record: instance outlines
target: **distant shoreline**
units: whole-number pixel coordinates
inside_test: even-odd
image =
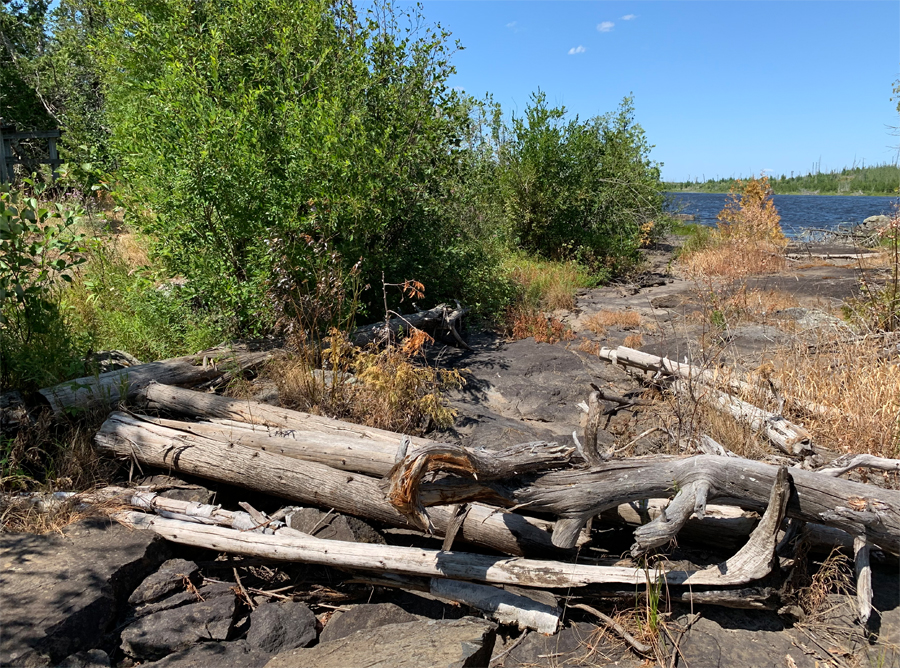
[[[794,196],[849,197],[900,197],[897,192],[893,192],[881,194],[873,193],[834,193],[830,192],[826,193],[812,192],[798,192],[780,193],[775,190],[772,194],[782,196]],[[700,194],[723,195],[729,195],[730,191],[689,190],[685,189],[674,190],[667,189],[660,191],[669,194]]]

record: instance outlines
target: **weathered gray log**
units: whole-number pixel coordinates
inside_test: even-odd
[[[600,423],[604,412],[604,408],[601,402],[599,391],[593,391],[589,396],[587,404],[588,408],[587,419],[584,432],[584,456],[591,465],[598,465],[604,461],[598,449],[598,434],[600,430]]]
[[[173,542],[247,556],[331,566],[339,568],[530,587],[551,588],[579,587],[599,583],[642,585],[662,579],[669,585],[740,585],[760,576],[756,565],[746,572],[732,566],[732,560],[740,558],[740,553],[726,563],[695,571],[670,570],[588,565],[510,557],[496,557],[476,554],[324,540],[279,528],[271,535],[159,517],[132,511],[124,511],[111,515],[118,521],[135,528],[151,530]]]
[[[778,468],[764,463],[745,459],[700,455],[686,458],[658,456],[611,461],[589,469],[553,471],[541,474],[527,474],[500,481],[486,482],[458,479],[441,480],[422,486],[421,499],[424,506],[464,502],[474,499],[506,506],[528,505],[529,512],[553,514],[559,517],[554,532],[554,545],[571,548],[588,519],[616,506],[648,498],[663,498],[694,483],[704,483],[707,502],[714,500],[756,511],[765,510]],[[787,509],[787,516],[840,529],[852,535],[866,535],[870,542],[892,554],[900,554],[900,492],[793,468],[789,471],[793,486]]]
[[[379,322],[357,328],[350,337],[353,344],[357,346],[363,346],[373,343],[379,343],[385,340],[390,336],[396,336],[406,333],[412,328],[431,332],[444,327],[451,335],[455,330],[455,323],[470,310],[458,306],[454,309],[446,304],[440,304],[434,308],[412,314],[394,317],[387,322]]]
[[[391,470],[386,487],[387,496],[392,506],[402,513],[421,529],[432,532],[434,528],[420,499],[419,493],[423,476],[432,471],[467,475],[483,482],[502,479],[528,472],[558,468],[569,463],[576,448],[536,442],[517,445],[495,452],[477,451],[451,444],[437,443],[420,448],[405,457]]]
[[[729,394],[705,385],[692,385],[684,381],[676,381],[673,385],[675,391],[702,402],[730,415],[738,422],[746,424],[753,430],[761,433],[782,452],[792,457],[805,457],[815,453],[811,443],[811,434],[804,428],[791,422],[782,416],[760,408]]]
[[[870,548],[865,536],[857,536],[854,540],[854,558],[857,583],[857,599],[858,617],[863,627],[867,625],[872,609],[872,599],[873,595],[870,559]]]
[[[273,351],[255,351],[239,348],[233,349],[214,349],[189,356],[148,363],[64,382],[53,387],[41,389],[39,393],[46,398],[55,414],[60,414],[67,409],[88,409],[96,407],[111,407],[121,400],[134,398],[138,390],[154,381],[170,385],[187,384],[197,384],[215,379],[259,365],[272,357]]]
[[[555,634],[558,628],[562,611],[556,606],[551,606],[494,586],[443,578],[431,578],[429,590],[430,594],[471,606],[484,612],[497,621],[503,624],[514,624],[521,630],[532,629],[545,634]]]
[[[867,468],[886,471],[900,471],[900,460],[879,457],[867,454],[853,455],[848,454],[838,458],[826,466],[816,471],[825,475],[838,476],[855,468]]]
[[[393,432],[332,419],[325,417],[268,405],[253,401],[232,399],[209,393],[199,392],[151,382],[137,393],[136,400],[140,405],[154,410],[167,411],[208,419],[215,418],[232,420],[250,425],[263,425],[285,430],[313,431],[345,437],[390,444],[395,453],[402,435]],[[412,446],[433,444],[430,440],[417,437],[408,437]],[[280,435],[289,437],[289,433]]]
[[[390,505],[379,485],[379,481],[364,475],[344,472],[318,463],[303,461],[189,434],[160,425],[144,422],[130,423],[118,418],[106,421],[95,437],[95,443],[100,452],[137,461],[141,463],[252,489],[302,503],[309,503],[402,527],[409,526],[407,519]],[[459,536],[464,540],[511,554],[546,552],[554,549],[547,530],[549,523],[512,513],[505,514],[474,503],[460,530]],[[440,508],[430,513],[436,531],[443,535],[453,518],[449,509]]]

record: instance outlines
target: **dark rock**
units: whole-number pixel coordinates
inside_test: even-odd
[[[234,596],[222,596],[211,600],[201,601],[169,610],[160,611],[140,618],[121,632],[121,648],[127,655],[140,660],[158,660],[174,652],[182,651],[199,642],[226,640],[232,628],[237,610],[236,600]]]
[[[234,596],[233,586],[226,583],[212,583],[201,587],[195,592],[188,590],[172,594],[166,598],[158,601],[137,606],[130,610],[129,617],[133,619],[143,617],[163,611],[177,608],[203,600],[207,601],[226,596]]]
[[[708,608],[703,617],[696,622],[680,643],[680,653],[689,666],[707,666],[711,668],[737,666],[752,666],[760,668],[782,668],[786,665],[795,665],[799,668],[815,668],[818,662],[799,648],[800,643],[808,643],[808,639],[794,631],[785,629],[775,615],[752,615],[720,608]],[[791,656],[792,661],[787,661],[786,656]]]
[[[271,654],[306,646],[316,639],[316,617],[304,603],[285,600],[264,603],[250,614],[250,628],[245,639],[250,646]]]
[[[338,640],[322,643],[312,648],[291,650],[277,655],[266,664],[266,668],[345,668],[349,666],[390,666],[394,668],[465,668],[488,665],[496,636],[496,625],[483,619],[467,617],[462,619],[449,621],[420,621],[389,625],[357,632]]]
[[[57,668],[108,668],[111,666],[109,657],[104,651],[97,649],[79,652],[71,655],[58,664]]]
[[[119,610],[134,587],[169,556],[169,545],[149,532],[133,531],[111,521],[93,518],[69,525],[62,535],[0,534],[0,626],[3,632],[0,641],[0,665],[39,665],[56,664],[71,654],[98,646],[116,618]]]
[[[643,662],[638,659],[621,643],[614,641],[602,645],[602,654],[595,654],[593,650],[601,649],[596,637],[597,627],[593,624],[582,622],[572,624],[553,636],[547,636],[537,633],[531,633],[507,654],[502,665],[506,668],[523,668],[527,666],[573,666],[596,665],[598,656],[604,656],[609,663],[617,662],[619,666],[640,666]]]
[[[187,581],[196,586],[200,584],[199,569],[196,563],[182,559],[173,559],[163,563],[158,571],[147,577],[132,594],[128,600],[129,604],[137,606],[142,604],[155,602],[171,594],[185,591]]]
[[[348,611],[335,613],[323,630],[319,638],[322,643],[340,639],[362,630],[366,630],[388,625],[417,621],[421,618],[392,603],[381,603],[379,604],[366,604],[356,605]]]
[[[166,668],[261,668],[268,662],[272,655],[260,649],[252,647],[245,639],[231,642],[205,642],[172,654],[156,662],[144,663],[141,667]]]
[[[201,485],[189,483],[176,477],[165,475],[155,475],[146,477],[139,481],[140,485],[150,487],[152,491],[166,498],[183,501],[202,503],[210,503],[214,497],[214,493]]]
[[[676,295],[671,294],[669,295],[662,295],[651,299],[650,302],[651,306],[656,309],[669,309],[676,308],[681,304],[682,298]]]
[[[357,518],[334,513],[329,513],[313,508],[301,508],[291,513],[287,518],[289,527],[322,539],[375,544],[385,544],[385,540],[382,535],[367,523]]]

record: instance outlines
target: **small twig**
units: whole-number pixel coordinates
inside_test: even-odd
[[[238,587],[241,592],[246,600],[251,610],[255,610],[256,606],[249,595],[249,594],[242,583],[237,568],[233,566],[232,570]]]
[[[314,526],[308,533],[313,536],[315,532],[335,510],[334,508],[331,508]]]
[[[643,438],[657,431],[664,431],[661,427],[657,426],[644,431],[631,441],[625,445],[613,450],[607,450],[606,455],[609,457],[624,451],[635,444]]]
[[[570,604],[569,607],[581,609],[586,611],[592,614],[601,620],[608,626],[636,651],[641,654],[648,655],[652,652],[652,647],[640,642],[635,638],[620,624],[610,617],[592,607],[581,603],[576,604]]]

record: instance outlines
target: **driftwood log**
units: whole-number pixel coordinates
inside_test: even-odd
[[[659,456],[612,461],[586,469],[573,469],[521,475],[497,481],[481,481],[477,468],[466,478],[445,479],[421,486],[417,497],[423,507],[477,500],[498,505],[528,507],[530,512],[547,513],[558,516],[553,536],[554,545],[566,548],[573,547],[586,521],[604,511],[622,504],[649,498],[675,497],[664,514],[635,531],[634,555],[670,542],[691,515],[703,516],[707,502],[716,499],[751,510],[761,511],[769,506],[769,495],[779,470],[774,466],[746,459],[701,455],[685,458]],[[785,514],[790,517],[843,530],[853,536],[865,535],[870,542],[892,554],[900,554],[900,492],[793,468],[789,471],[792,487]],[[392,475],[392,484],[399,484],[412,468],[421,466],[413,452]],[[407,499],[416,495],[412,490],[406,490]],[[430,469],[441,470],[437,462]]]
[[[691,571],[602,566],[401,547],[375,545],[317,539],[293,530],[276,529],[272,535],[127,511],[113,514],[118,521],[137,528],[151,530],[173,542],[249,556],[331,566],[339,568],[542,588],[579,587],[597,583],[615,583],[636,586],[663,579],[669,585],[739,585],[768,575],[776,559],[775,550],[777,534],[788,492],[786,470],[782,468],[771,494],[771,505],[745,547],[726,562],[703,569]]]
[[[434,308],[407,315],[393,317],[387,322],[379,322],[357,328],[352,334],[350,338],[354,345],[359,346],[382,342],[391,337],[395,337],[409,332],[411,328],[419,329],[432,333],[437,331],[444,330],[453,335],[457,342],[463,344],[457,329],[457,323],[469,310],[458,305],[454,308],[446,304],[440,304]]]
[[[129,422],[117,416],[105,422],[95,437],[95,444],[100,452],[161,468],[252,489],[296,502],[312,504],[402,527],[410,527],[410,522],[387,501],[378,480],[364,475],[346,472],[317,463],[298,460],[267,452],[191,434],[161,425],[142,421]],[[555,550],[548,530],[550,523],[513,513],[503,513],[479,504],[473,504],[458,533],[461,539],[510,554],[540,553]],[[439,508],[429,514],[437,533],[445,534],[453,519],[451,509]]]
[[[84,409],[113,406],[121,400],[134,398],[138,390],[152,382],[164,383],[168,385],[197,384],[222,378],[226,379],[242,371],[259,365],[272,357],[273,351],[255,351],[238,347],[234,349],[214,349],[189,356],[153,362],[68,381],[52,387],[39,390],[41,394],[49,403],[55,415],[70,409]]]
[[[150,383],[135,394],[136,403],[146,408],[207,419],[223,419],[252,425],[267,426],[288,432],[295,430],[302,432],[309,431],[357,439],[362,441],[389,445],[394,453],[403,436],[397,433],[269,405],[254,401],[232,399],[214,394],[173,387],[159,383]],[[430,440],[417,437],[408,437],[412,446],[432,445]],[[290,433],[276,431],[275,435],[290,437]]]
[[[621,346],[615,349],[603,348],[598,355],[609,362],[682,379],[673,384],[676,391],[696,399],[702,400],[734,417],[738,421],[747,423],[753,429],[762,433],[781,451],[791,456],[798,457],[808,456],[814,453],[809,432],[780,415],[766,411],[722,391],[715,389],[717,385],[724,385],[735,391],[749,391],[753,389],[748,383],[735,379],[727,379],[709,370]]]

